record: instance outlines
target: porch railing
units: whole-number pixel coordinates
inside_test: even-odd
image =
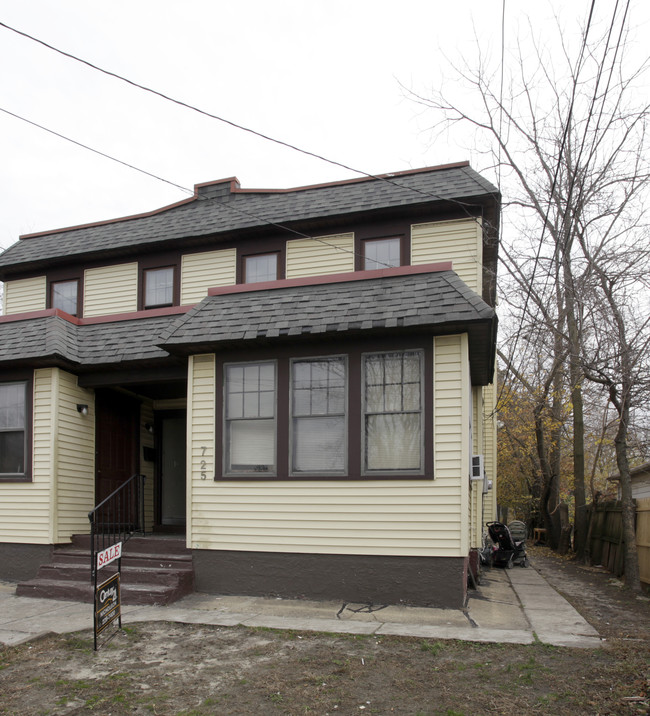
[[[97,553],[120,542],[124,543],[132,536],[137,533],[145,534],[144,503],[144,493],[145,475],[135,474],[127,480],[97,505],[88,515],[90,523],[90,536],[91,580],[94,580],[97,568],[96,561]]]

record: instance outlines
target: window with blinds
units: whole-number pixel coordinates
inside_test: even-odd
[[[346,361],[343,356],[292,361],[291,384],[292,435],[291,468],[293,474],[318,473],[343,473],[346,469]]]
[[[276,366],[274,362],[229,365],[225,366],[225,419],[226,443],[225,447],[226,473],[253,473],[274,474],[276,469]]]

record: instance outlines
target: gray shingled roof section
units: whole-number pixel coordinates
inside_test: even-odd
[[[78,359],[76,349],[76,326],[58,317],[45,317],[28,320],[0,323],[0,362],[19,360],[33,360],[48,357],[61,357],[75,363]]]
[[[95,365],[125,363],[135,361],[165,358],[169,356],[168,352],[158,347],[161,333],[177,322],[178,316],[159,317],[78,326],[78,353],[80,362],[84,365]]]
[[[70,363],[88,366],[98,366],[170,357],[166,351],[158,347],[161,333],[177,322],[179,316],[171,316],[77,326],[56,316],[51,316],[18,321],[0,323],[0,363],[18,360],[25,361],[57,357]]]
[[[0,268],[28,262],[106,251],[125,250],[137,246],[191,237],[196,237],[264,225],[268,222],[283,224],[303,220],[435,201],[497,193],[497,189],[469,166],[460,166],[392,177],[389,181],[373,180],[279,193],[271,192],[233,193],[211,198],[211,186],[199,190],[199,199],[156,214],[20,240],[0,255]]]
[[[448,324],[492,320],[496,313],[452,271],[444,271],[322,285],[300,286],[277,289],[218,295],[206,298],[161,337],[161,344],[172,350],[176,346],[230,342],[376,329],[412,329],[432,327]]]

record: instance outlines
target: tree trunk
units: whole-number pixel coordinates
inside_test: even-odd
[[[630,471],[627,453],[627,434],[629,418],[629,393],[625,392],[621,399],[619,423],[615,439],[615,450],[620,479],[622,510],[623,535],[625,544],[624,550],[625,558],[625,578],[626,586],[635,591],[641,592],[641,587],[636,538],[635,524],[636,516],[636,507],[632,495],[632,487]]]

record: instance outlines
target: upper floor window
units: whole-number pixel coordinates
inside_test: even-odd
[[[278,280],[278,253],[270,253],[268,254],[252,255],[243,257],[242,274],[242,283],[254,283]]]
[[[51,307],[62,310],[71,315],[78,316],[78,307],[79,281],[76,279],[72,280],[52,282],[50,286],[51,296]]]
[[[398,237],[393,238],[371,239],[367,239],[362,242],[364,261],[364,270],[382,269],[389,267],[399,267],[402,263],[402,240]]]
[[[381,471],[420,471],[422,467],[423,444],[422,439],[422,409],[423,403],[422,382],[423,355],[421,351],[403,351],[386,353],[371,354],[364,356],[364,468],[366,472]]]
[[[0,383],[0,478],[25,478],[26,450],[27,381],[22,381],[14,382]]]
[[[174,287],[174,267],[146,269],[143,274],[144,278],[144,308],[149,308],[169,306],[173,305]]]
[[[314,473],[345,472],[346,465],[346,360],[342,357],[293,360],[292,367],[291,398],[292,422],[292,472],[297,473]]]
[[[274,474],[276,470],[276,426],[275,421],[276,399],[276,366],[274,362],[234,364],[225,366],[225,474],[251,474],[255,473]]]

